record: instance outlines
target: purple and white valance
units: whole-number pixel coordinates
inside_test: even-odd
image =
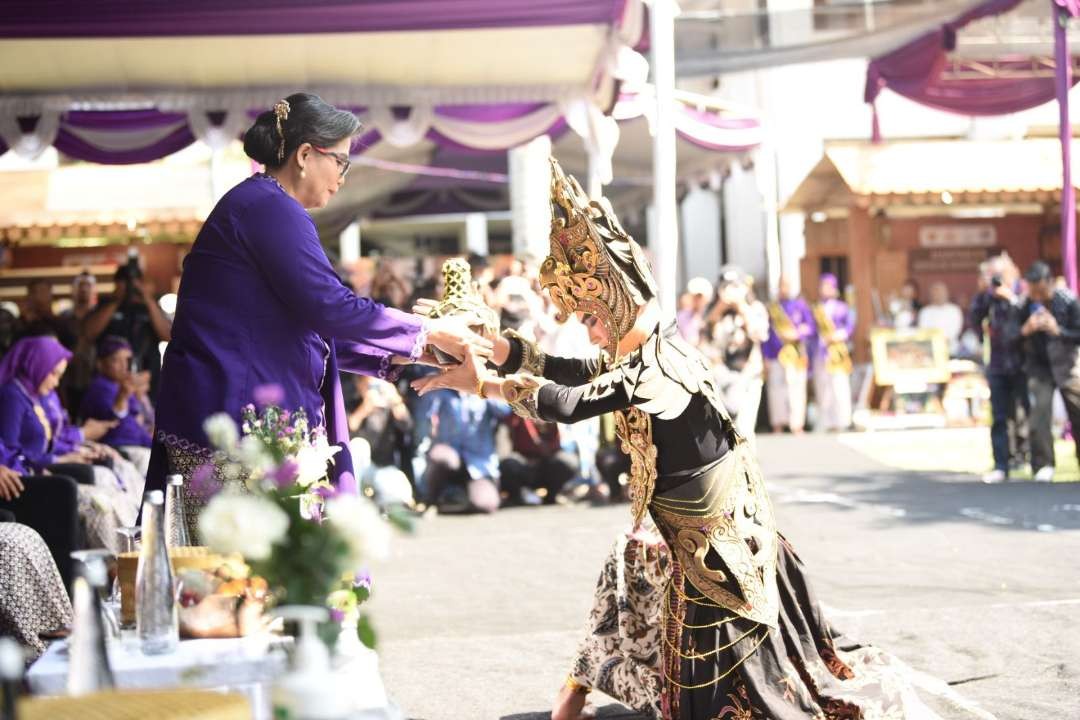
[[[759,117],[745,110],[733,112],[705,105],[713,99],[701,97],[677,100],[677,110],[675,114],[675,127],[678,137],[706,150],[721,152],[740,152],[750,150],[762,143],[762,128]],[[652,127],[654,112],[653,98],[650,91],[639,93],[623,93],[612,112],[612,117],[619,122],[644,118]]]

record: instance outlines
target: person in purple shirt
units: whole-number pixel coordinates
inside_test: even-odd
[[[80,548],[78,482],[93,484],[93,469],[87,462],[84,451],[58,447],[46,405],[66,367],[70,353],[53,336],[26,338],[15,343],[0,363],[0,509],[12,513],[17,521],[33,528],[42,536],[49,547],[66,586],[70,581],[72,570],[70,552]]]
[[[816,332],[812,312],[806,302],[792,291],[790,279],[782,274],[779,280],[779,300],[769,305],[770,325],[769,337],[762,347],[766,368],[766,378],[768,405],[770,420],[774,432],[781,432],[786,426],[795,434],[803,433],[806,416],[808,366],[807,344]]]
[[[349,166],[349,147],[361,127],[354,114],[335,108],[313,95],[297,92],[260,115],[244,137],[244,152],[266,168],[228,191],[208,216],[185,260],[170,342],[165,353],[156,406],[157,419],[146,488],[163,489],[166,475],[179,472],[187,479],[211,457],[202,423],[211,415],[224,412],[239,422],[242,407],[254,400],[256,387],[278,385],[283,408],[304,409],[314,426],[326,426],[331,443],[348,443],[348,430],[337,369],[386,378],[396,365],[420,359],[425,347],[431,345],[459,358],[472,349],[490,356],[492,343],[470,332],[462,319],[425,319],[357,296],[341,282],[329,262],[308,209],[323,208],[343,185]],[[355,489],[347,451],[338,454],[333,470],[340,486]],[[200,497],[188,491],[190,521],[197,516]]]
[[[98,343],[97,359],[97,372],[84,394],[79,413],[80,417],[115,422],[115,426],[106,433],[101,442],[119,451],[133,463],[145,477],[147,471],[152,440],[153,412],[148,399],[149,379],[146,374],[132,374],[131,369],[133,351],[129,342],[120,336],[107,336]]]
[[[818,418],[816,425],[827,431],[843,431],[850,427],[852,420],[851,359],[849,344],[855,328],[855,317],[848,304],[839,297],[839,285],[836,276],[830,273],[826,273],[821,276],[819,284],[819,301],[813,309],[815,321],[815,332],[808,346]]]

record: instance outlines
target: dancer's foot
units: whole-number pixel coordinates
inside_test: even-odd
[[[551,720],[590,720],[596,716],[595,708],[587,703],[587,694],[579,690],[573,689],[568,685],[564,685],[560,691],[552,711]]]

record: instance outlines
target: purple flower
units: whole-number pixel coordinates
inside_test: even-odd
[[[366,567],[355,574],[353,582],[353,587],[361,587],[370,591],[372,584],[372,578],[370,572]]]
[[[217,493],[221,488],[221,483],[215,477],[215,466],[211,463],[205,463],[197,468],[192,474],[189,484],[190,491],[195,495],[204,499],[208,499]]]
[[[260,407],[264,408],[270,406],[280,406],[284,399],[284,390],[280,384],[264,384],[255,387],[253,393],[255,403]]]
[[[276,487],[280,489],[284,489],[291,486],[295,481],[298,475],[298,466],[294,459],[288,458],[280,466],[269,474]]]
[[[255,413],[256,409],[254,405],[249,403],[243,407],[241,411],[248,413]]]
[[[314,493],[324,500],[327,500],[336,497],[337,493],[336,488],[330,487],[324,487],[320,486],[315,488]]]
[[[336,609],[330,609],[330,618],[332,622],[339,623],[343,622],[345,618],[345,614],[342,610]]]
[[[291,413],[287,410],[283,410],[280,415],[280,421],[284,424],[288,424],[289,421],[291,417]]]

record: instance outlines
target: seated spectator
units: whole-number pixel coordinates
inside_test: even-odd
[[[10,515],[0,511],[0,577],[4,578],[0,586],[0,636],[15,638],[27,651],[27,661],[33,661],[45,651],[46,644],[40,634],[58,630],[70,625],[73,619],[71,605],[62,580],[43,540],[31,527],[15,522]]]
[[[392,504],[414,505],[410,482],[402,469],[410,462],[409,451],[413,426],[412,417],[395,385],[379,379],[366,376],[355,376],[354,383],[361,401],[349,415],[348,422],[353,439],[350,444],[354,457],[354,466],[357,470],[362,486],[372,489],[375,501],[381,505]]]
[[[73,578],[71,552],[84,547],[79,526],[78,501],[78,485],[72,478],[60,474],[40,475],[28,474],[18,454],[0,443],[0,513],[9,513],[11,521],[30,527],[43,538],[52,555],[65,587],[69,587]]]
[[[920,308],[921,309],[919,285],[912,279],[908,279],[902,286],[898,295],[893,296],[889,303],[889,312],[892,318],[893,327],[900,330],[915,328],[917,321]]]
[[[131,372],[132,350],[127,340],[116,336],[106,336],[98,345],[97,371],[84,396],[79,414],[84,419],[94,419],[117,424],[102,437],[101,442],[119,451],[135,465],[144,478],[147,472],[152,441],[153,413],[149,398],[149,374],[145,372],[136,374]]]
[[[0,356],[4,355],[19,336],[21,332],[20,310],[16,304],[9,301],[0,302]]]
[[[479,511],[492,513],[499,508],[499,463],[495,448],[495,434],[499,423],[511,413],[509,406],[502,402],[483,399],[472,395],[464,396],[454,391],[435,392],[430,406],[431,428],[431,447],[428,453],[428,463],[423,484],[427,495],[426,501],[435,504],[442,513]]]
[[[107,446],[87,441],[88,437],[101,438],[116,423],[90,420],[80,429],[70,423],[55,390],[72,354],[51,337],[32,337],[18,341],[0,363],[0,442],[17,457],[22,469],[35,474],[46,472],[70,476],[79,483],[80,513],[91,543],[113,549],[117,546],[116,527],[133,524],[137,516],[143,489],[143,480],[135,469]]]
[[[950,356],[956,356],[960,348],[959,342],[964,323],[964,314],[960,307],[950,301],[948,288],[944,282],[935,282],[930,286],[929,291],[930,302],[918,311],[918,328],[923,329],[937,329],[942,331],[948,344]]]
[[[559,426],[555,424],[523,418],[512,413],[506,420],[510,431],[511,452],[499,462],[502,496],[511,504],[537,505],[543,503],[551,504],[555,502],[558,492],[578,474],[579,464],[577,456],[562,449]]]

